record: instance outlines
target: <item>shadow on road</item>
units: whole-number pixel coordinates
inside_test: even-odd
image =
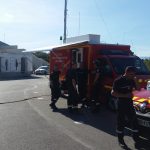
[[[4,77],[0,78],[0,81],[4,81],[15,80],[26,80],[30,79],[28,80],[32,79],[36,79],[43,78],[43,76],[39,76],[31,75],[32,76],[27,76],[13,77]],[[46,77],[45,75],[44,77]]]
[[[116,131],[115,133],[116,127],[116,114],[112,112],[113,113],[111,113],[103,107],[103,109],[102,107],[99,113],[91,113],[90,109],[86,108],[88,109],[81,109],[77,112],[70,113],[67,109],[63,109],[59,108],[57,111],[57,113],[60,113],[73,120],[74,121],[85,124],[89,125],[105,132],[114,136],[116,136]]]
[[[116,113],[108,111],[104,106],[103,108],[101,108],[100,112],[96,114],[94,112],[94,114],[90,112],[90,109],[81,109],[77,112],[71,113],[69,113],[67,109],[58,109],[57,112],[62,114],[76,122],[83,123],[81,124],[86,124],[103,131],[111,135],[116,136]],[[140,128],[140,133],[141,137],[139,142],[135,144],[135,148],[139,150],[149,150],[150,148],[150,136],[148,131],[142,128]],[[125,136],[132,136],[131,131],[126,129],[125,130]],[[127,147],[123,149],[129,150],[131,149]]]

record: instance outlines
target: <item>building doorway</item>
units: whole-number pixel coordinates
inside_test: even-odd
[[[21,73],[25,73],[27,69],[25,68],[27,67],[26,64],[26,59],[27,58],[23,57],[21,59]]]

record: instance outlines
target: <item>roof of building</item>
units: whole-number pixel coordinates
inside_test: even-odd
[[[9,46],[9,45],[1,41],[0,42],[0,47],[5,46]]]

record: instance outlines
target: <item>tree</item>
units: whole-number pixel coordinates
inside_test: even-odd
[[[150,70],[150,59],[145,59],[144,62],[148,69]]]
[[[49,62],[49,54],[48,54],[44,52],[36,52],[32,54],[34,54],[34,55],[45,60],[45,61]]]

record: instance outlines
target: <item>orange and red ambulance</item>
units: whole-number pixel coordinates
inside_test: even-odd
[[[149,91],[145,89],[145,87],[146,88],[148,80],[150,80],[150,73],[146,66],[145,65],[142,59],[141,59],[132,52],[130,48],[130,45],[110,44],[102,43],[100,41],[100,37],[97,35],[88,35],[88,37],[84,41],[82,37],[77,37],[71,41],[71,39],[69,42],[59,46],[53,47],[53,48],[50,52],[50,73],[53,69],[55,63],[58,65],[61,72],[60,79],[64,83],[65,79],[66,72],[70,67],[72,63],[77,63],[77,67],[82,62],[88,70],[89,71],[88,78],[88,82],[87,86],[88,92],[87,96],[90,100],[91,89],[94,77],[94,61],[98,62],[103,63],[104,72],[103,87],[103,92],[101,95],[100,99],[102,103],[107,103],[110,108],[114,110],[116,109],[116,100],[115,98],[111,96],[110,91],[111,91],[113,82],[116,77],[123,74],[126,67],[129,66],[135,66],[137,69],[137,77],[141,87],[144,90],[140,92],[135,92],[134,100],[135,108],[142,103],[141,103],[143,99],[146,99],[148,106],[147,104],[148,110],[146,111],[150,112],[150,107],[149,109],[150,101],[150,96]],[[141,123],[143,120],[140,118],[139,122],[143,125],[150,127],[150,120],[145,123]],[[139,108],[139,112],[137,108],[137,110],[137,115],[140,111],[140,113],[145,114],[141,112]]]

